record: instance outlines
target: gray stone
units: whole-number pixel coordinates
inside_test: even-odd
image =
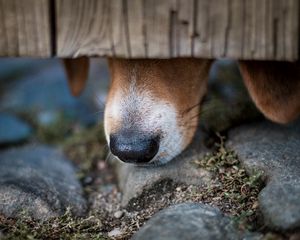
[[[76,215],[84,215],[86,208],[86,203],[82,196],[82,189],[80,184],[76,178],[74,168],[64,156],[61,152],[50,147],[39,145],[31,145],[20,148],[12,149],[0,153],[0,213],[8,217],[17,217],[23,214],[29,215],[36,219],[44,220],[56,216],[63,214],[69,206],[72,213]]]
[[[122,229],[116,228],[115,228],[109,232],[108,233],[108,237],[113,238],[117,238],[119,237],[124,233],[120,230]]]
[[[261,191],[259,198],[259,204],[267,225],[277,230],[292,230],[300,227],[300,145],[300,121],[295,122],[287,126],[282,126],[269,122],[265,121],[263,122],[255,123],[239,127],[229,132],[229,140],[227,146],[235,151],[244,165],[250,172],[259,170],[263,170],[266,178],[268,179],[266,188]]]
[[[266,223],[274,229],[287,230],[293,230],[299,228],[300,224],[300,179],[293,182],[289,182],[285,181],[281,182],[280,180],[276,181],[272,181],[260,192],[259,198],[260,208],[263,214]]]
[[[31,136],[32,130],[32,128],[26,123],[13,115],[5,113],[0,113],[0,145],[4,144],[8,144],[17,143],[23,141],[27,139]]]
[[[256,232],[246,232],[242,238],[242,240],[264,240],[264,238],[263,234]]]
[[[199,169],[193,162],[208,152],[208,151],[203,145],[196,141],[199,145],[196,149],[192,146],[174,159],[166,164],[161,166],[147,167],[143,167],[132,165],[115,160],[116,170],[119,186],[122,192],[122,205],[124,206],[133,198],[137,196],[142,193],[143,189],[150,188],[157,182],[161,181],[165,179],[170,179],[175,182],[196,185],[202,185],[209,182],[212,177],[211,173],[203,169]]]
[[[198,239],[196,240],[231,240],[242,239],[242,235],[233,225],[229,218],[223,216],[220,211],[212,207],[203,204],[187,203],[172,206],[157,213],[133,236],[132,240],[183,240],[181,239],[190,240]]]

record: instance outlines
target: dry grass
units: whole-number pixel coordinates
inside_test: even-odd
[[[102,225],[100,220],[92,216],[85,218],[76,218],[72,217],[69,210],[62,216],[43,222],[35,221],[25,215],[21,218],[16,220],[0,217],[0,227],[2,235],[0,239],[9,240],[26,240],[46,239],[53,240],[63,239],[66,240],[80,240],[89,239],[102,240],[106,238],[101,235],[100,229]]]
[[[218,207],[226,214],[233,217],[234,220],[238,223],[241,228],[252,229],[257,229],[258,219],[258,203],[257,199],[260,191],[264,185],[262,177],[264,173],[260,171],[254,172],[250,175],[249,175],[240,163],[237,155],[232,151],[226,148],[225,149],[224,137],[219,135],[220,143],[216,143],[217,147],[217,151],[213,154],[208,154],[203,158],[196,161],[195,162],[199,167],[204,168],[214,173],[215,179],[211,185],[204,187],[200,197],[202,201]]]

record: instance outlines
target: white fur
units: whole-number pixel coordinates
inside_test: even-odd
[[[177,115],[176,108],[169,103],[153,97],[150,92],[145,90],[146,86],[142,90],[136,88],[136,82],[134,78],[129,88],[125,91],[121,89],[117,92],[115,92],[105,112],[106,116],[110,118],[113,121],[120,121],[120,128],[126,127],[127,128],[138,129],[143,132],[155,135],[158,134],[161,136],[160,141],[160,147],[158,153],[150,163],[151,164],[163,164],[169,161],[183,150],[183,137],[180,132],[177,122]],[[105,132],[108,143],[109,143],[109,135],[110,133],[106,122],[105,127]]]

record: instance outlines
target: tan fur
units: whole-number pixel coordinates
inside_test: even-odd
[[[178,113],[178,117],[179,127],[184,137],[185,146],[189,144],[194,135],[198,120],[200,102],[206,92],[208,75],[210,67],[212,61],[192,58],[186,58],[162,60],[131,60],[111,58],[109,61],[109,66],[111,74],[111,86],[107,101],[107,109],[110,108],[111,99],[120,88],[127,90],[132,79],[132,75],[136,75],[137,88],[146,88],[155,98],[163,100],[170,103],[175,106]],[[113,132],[119,130],[118,122],[108,117],[105,120],[107,127]]]
[[[244,81],[249,93],[259,110],[268,118],[275,122],[282,123],[287,123],[293,121],[299,116],[300,110],[300,63],[265,61],[239,61],[239,65]]]
[[[79,57],[81,58],[68,59],[64,59],[63,61],[67,75],[69,85],[72,95],[77,96],[81,93],[84,88],[86,82],[88,78],[89,64],[89,59],[86,57]]]

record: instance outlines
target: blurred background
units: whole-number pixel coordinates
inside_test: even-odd
[[[38,140],[50,143],[55,143],[60,139],[84,128],[90,127],[102,121],[104,104],[107,92],[109,75],[105,59],[96,58],[91,60],[91,64],[88,82],[85,89],[80,97],[73,97],[69,91],[65,74],[61,60],[57,59],[46,59],[2,58],[0,61],[0,146],[4,146],[21,143],[25,141],[34,141]]]

